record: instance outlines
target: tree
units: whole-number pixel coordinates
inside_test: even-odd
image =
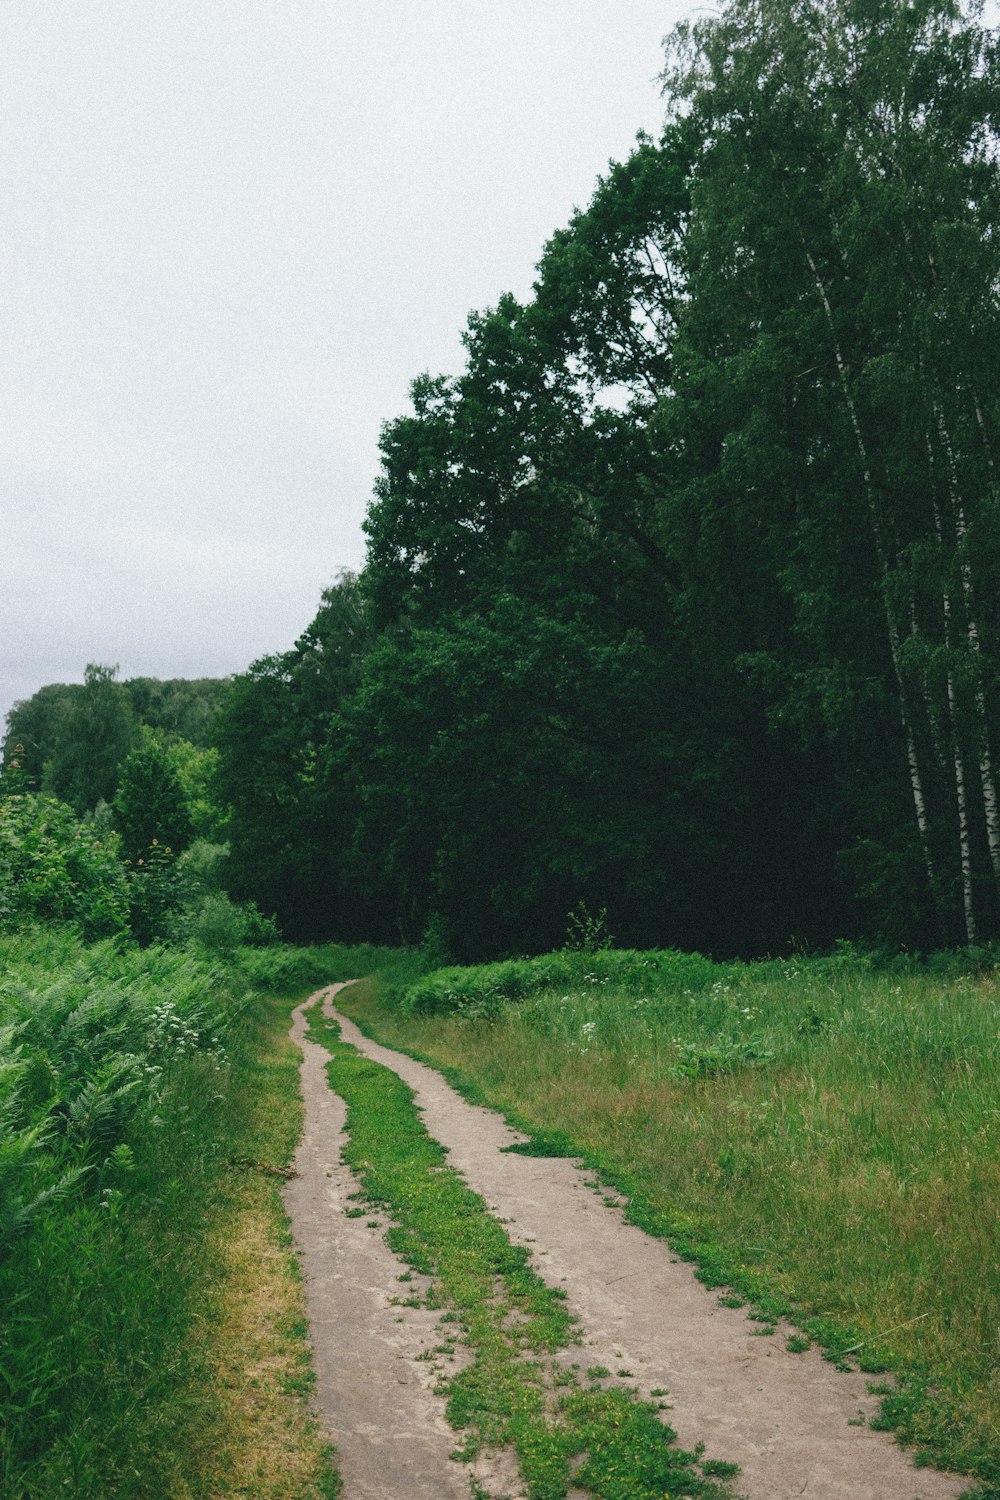
[[[123,685],[138,719],[149,727],[159,730],[169,738],[180,738],[200,749],[207,749],[211,741],[212,724],[226,687],[227,679],[176,679],[162,680],[140,677],[127,680]]]
[[[1000,926],[1000,812],[996,787],[1000,534],[996,464],[1000,346],[996,42],[952,0],[732,0],[718,15],[678,29],[668,55],[671,116],[659,142],[643,138],[544,250],[532,299],[505,298],[468,320],[464,371],[414,382],[411,411],[386,425],[364,575],[328,594],[316,622],[291,652],[262,661],[234,686],[220,728],[220,782],[232,807],[233,861],[242,889],[315,936],[353,924],[415,940],[431,922],[460,956],[558,942],[565,912],[583,898],[624,941],[669,942],[749,953],[861,934],[914,943],[973,939]]]
[[[345,849],[351,834],[345,785],[317,774],[317,758],[330,718],[357,679],[371,636],[368,602],[355,576],[346,573],[324,593],[319,613],[290,652],[261,659],[232,682],[223,701],[215,730],[218,759],[215,791],[227,814],[227,833],[232,849],[227,878],[235,895],[253,900],[266,913],[276,913],[287,936],[299,940],[325,938],[336,932],[365,937],[363,919],[343,874]]]
[[[126,934],[128,927],[128,889],[116,834],[100,840],[64,803],[36,794],[6,796],[0,800],[0,927],[16,928],[35,921],[69,921],[77,924],[86,940]]]
[[[80,814],[92,809],[102,800],[110,803],[114,798],[120,765],[136,740],[138,727],[124,688],[117,680],[117,667],[89,664],[85,671],[84,685],[59,718],[51,759],[45,767],[44,788],[67,802]]]
[[[774,686],[784,679],[775,712],[820,724],[856,765],[860,754],[894,812],[881,830],[867,825],[868,799],[854,801],[853,834],[868,852],[882,842],[886,877],[900,859],[902,796],[909,798],[909,850],[924,867],[923,900],[889,918],[897,935],[977,936],[977,910],[996,929],[998,908],[985,880],[1000,851],[990,733],[995,687],[986,665],[997,624],[974,572],[983,541],[995,531],[992,464],[997,412],[982,392],[996,388],[998,174],[995,148],[997,59],[995,42],[949,0],[902,6],[883,0],[799,0],[793,5],[736,0],[717,18],[681,28],[673,43],[669,81],[701,143],[686,241],[689,301],[679,329],[674,431],[690,456],[690,482],[677,488],[675,510],[699,551],[725,537],[730,555],[756,555],[769,604],[741,645],[752,667]]]
[[[7,729],[3,744],[3,758],[5,764],[15,755],[15,745],[22,748],[16,753],[30,791],[41,790],[45,764],[52,758],[62,718],[82,691],[81,685],[51,684],[41,688],[28,699],[15,702],[7,717]]]
[[[112,808],[125,856],[133,862],[147,856],[151,845],[158,844],[177,854],[188,846],[194,834],[192,818],[181,781],[164,746],[147,729],[138,746],[127,755],[121,766]]]

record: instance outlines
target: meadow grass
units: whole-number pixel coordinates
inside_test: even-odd
[[[881,1420],[920,1448],[919,1459],[974,1473],[1000,1494],[1000,1274],[998,1268],[1000,1189],[1000,980],[942,959],[937,973],[911,963],[881,973],[848,952],[826,959],[685,968],[668,955],[560,955],[556,985],[551,961],[538,963],[534,990],[525,976],[535,960],[471,972],[467,985],[456,970],[411,981],[370,982],[342,994],[340,1004],[378,1038],[445,1068],[466,1093],[497,1108],[536,1137],[536,1150],[580,1153],[605,1181],[629,1196],[631,1217],[697,1263],[703,1280],[755,1303],[765,1316],[789,1315],[830,1357],[872,1371],[892,1369]],[[519,999],[507,996],[512,972]]]
[[[212,1421],[207,1443],[200,1444],[180,1494],[251,1497],[255,1500],[331,1500],[341,1492],[333,1452],[308,1408],[314,1381],[301,1276],[280,1191],[301,1132],[303,1112],[298,1077],[300,1055],[287,1036],[294,999],[257,1001],[249,1021],[246,1050],[233,1083],[240,1096],[217,1145],[225,1170],[211,1177],[205,1241],[209,1278],[201,1293],[201,1310],[191,1334],[192,1347],[208,1377]],[[201,1384],[186,1394],[191,1407],[203,1401],[206,1388]]]
[[[242,1494],[268,1500],[315,1500],[336,1493],[336,1475],[304,1401],[311,1379],[301,1287],[278,1190],[302,1126],[297,1053],[286,1037],[290,1005],[261,991],[366,972],[366,957],[340,949],[238,953],[224,961],[204,953],[81,944],[70,930],[49,928],[0,939],[0,1493],[22,1500],[123,1497],[189,1500]]]

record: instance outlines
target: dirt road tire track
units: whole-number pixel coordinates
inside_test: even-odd
[[[347,1217],[358,1184],[340,1157],[347,1108],[328,1086],[325,1071],[329,1054],[306,1038],[305,1004],[294,1011],[291,1038],[303,1052],[302,1083],[306,1112],[304,1132],[284,1195],[304,1276],[317,1380],[316,1403],[320,1420],[336,1445],[347,1500],[469,1500],[468,1471],[448,1458],[456,1439],[444,1416],[443,1401],[433,1394],[430,1366],[418,1358],[434,1341],[439,1314],[427,1309],[395,1306],[390,1299],[404,1295],[397,1276],[406,1269],[362,1217]]]
[[[814,1352],[791,1355],[784,1348],[785,1327],[765,1338],[740,1310],[723,1308],[664,1244],[624,1221],[621,1211],[608,1208],[570,1160],[501,1154],[501,1148],[522,1139],[496,1112],[467,1104],[434,1070],[369,1040],[332,1005],[339,985],[322,992],[324,1012],[338,1020],[344,1041],[400,1076],[415,1091],[426,1129],[450,1151],[450,1162],[503,1220],[512,1239],[530,1248],[538,1274],[564,1289],[584,1333],[579,1363],[632,1371],[641,1395],[658,1386],[671,1391],[667,1417],[685,1447],[705,1442],[709,1455],[740,1463],[739,1492],[754,1500],[955,1500],[968,1482],[929,1470],[917,1471],[891,1438],[857,1423],[876,1409],[864,1376],[837,1372]],[[468,1495],[467,1472],[446,1459],[455,1439],[444,1422],[442,1403],[414,1373],[394,1391],[400,1368],[420,1372],[416,1357],[432,1340],[436,1314],[413,1308],[399,1325],[386,1305],[395,1288],[400,1264],[362,1220],[342,1217],[355,1181],[339,1159],[345,1109],[326,1084],[323,1049],[305,1041],[301,1006],[291,1034],[304,1051],[303,1080],[308,1124],[287,1199],[303,1264],[317,1354],[318,1398],[321,1415],[341,1451],[346,1500],[406,1500],[410,1497]]]

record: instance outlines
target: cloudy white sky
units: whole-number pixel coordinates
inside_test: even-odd
[[[543,242],[588,195],[608,160],[626,155],[638,129],[659,129],[661,38],[692,7],[674,0],[37,0],[0,0],[0,109],[2,113],[0,423],[0,713],[45,682],[80,680],[87,661],[119,663],[123,677],[225,675],[291,643],[314,615],[322,587],[363,560],[362,520],[377,469],[379,424],[405,409],[409,380],[422,370],[457,370],[466,315],[507,290],[527,294]]]

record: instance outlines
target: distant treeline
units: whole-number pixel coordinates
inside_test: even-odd
[[[141,739],[143,726],[171,742],[183,741],[201,752],[210,748],[214,717],[226,684],[226,679],[166,680],[138,677],[119,683],[116,668],[92,664],[87,667],[83,684],[47,684],[30,698],[17,703],[9,713],[3,745],[4,763],[17,758],[30,790],[54,795],[69,803],[80,815],[94,808],[99,801],[111,802],[116,791],[120,764]]]
[[[214,794],[226,810],[232,890],[277,913],[288,936],[419,940],[430,928],[439,947],[462,959],[558,946],[571,908],[601,911],[619,942],[748,955],[851,937],[926,948],[991,939],[1000,933],[1000,674],[1000,168],[1000,51],[972,8],[943,0],[734,0],[719,14],[679,28],[667,45],[667,123],[658,142],[645,137],[544,249],[533,294],[470,317],[463,374],[415,380],[411,412],[386,425],[365,570],[326,591],[317,618],[291,650],[258,662],[225,691],[211,737],[218,754]]]

